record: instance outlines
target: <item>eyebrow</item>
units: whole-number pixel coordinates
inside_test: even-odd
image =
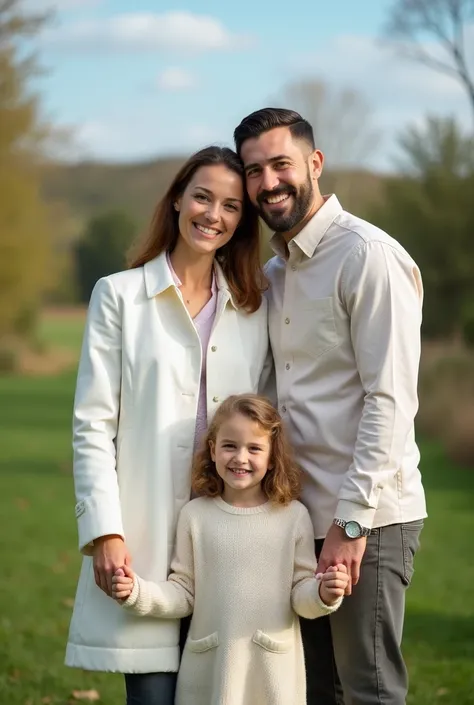
[[[221,443],[232,443],[236,444],[237,442],[233,439],[223,438],[222,440],[221,438]],[[249,445],[257,446],[261,448],[265,447],[264,446],[264,443],[256,441],[254,442],[252,441]]]
[[[262,165],[263,164],[270,164],[278,161],[285,160],[292,160],[290,159],[292,158],[287,155],[281,154],[276,156],[263,161],[264,162],[257,162],[246,165],[245,166],[245,171],[247,171],[251,169]]]
[[[202,186],[196,184],[195,188],[197,188],[212,196],[213,195],[214,195],[212,191]],[[231,197],[229,197],[224,200],[233,201],[241,204],[244,202],[240,199]]]

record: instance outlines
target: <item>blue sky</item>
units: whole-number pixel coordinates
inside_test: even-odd
[[[467,101],[455,81],[400,58],[389,41],[380,42],[380,30],[390,3],[386,0],[332,0],[305,0],[285,4],[267,0],[207,0],[201,3],[175,0],[24,0],[33,6],[54,4],[57,14],[54,23],[44,32],[40,42],[40,56],[49,73],[41,81],[45,112],[56,124],[70,129],[74,137],[66,151],[69,157],[115,160],[149,159],[159,156],[187,153],[211,142],[231,144],[233,128],[247,113],[270,104],[288,104],[283,97],[285,86],[300,80],[321,80],[336,93],[347,88],[359,92],[370,107],[366,115],[352,111],[354,141],[374,129],[379,139],[368,138],[356,151],[349,137],[339,139],[339,124],[345,117],[335,108],[325,119],[335,126],[330,137],[323,120],[318,138],[322,151],[335,134],[340,148],[334,159],[356,162],[382,169],[390,168],[396,153],[395,134],[408,123],[420,123],[426,113],[455,114],[468,125],[469,114]]]

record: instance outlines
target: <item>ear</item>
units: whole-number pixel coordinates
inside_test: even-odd
[[[173,205],[175,210],[178,212],[180,211],[180,207],[181,199],[178,199],[174,201]]]
[[[210,452],[211,458],[214,463],[216,462],[215,448],[215,444],[214,441],[210,440],[209,443]]]
[[[316,149],[311,154],[309,158],[309,165],[311,176],[313,180],[318,180],[322,174],[324,162],[324,155],[321,151]]]

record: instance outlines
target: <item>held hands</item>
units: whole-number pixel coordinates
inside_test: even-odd
[[[365,551],[367,539],[363,537],[355,539],[351,539],[346,536],[344,530],[337,525],[333,524],[328,530],[318,562],[318,573],[325,573],[330,566],[338,566],[341,564],[347,568],[350,578],[345,591],[345,595],[350,595],[352,590],[352,586],[358,583],[360,572],[360,565]]]
[[[104,591],[108,596],[112,597],[112,578],[116,570],[130,564],[131,558],[124,541],[120,536],[110,536],[108,535],[94,540],[93,557],[93,562],[95,581],[98,587]]]
[[[112,579],[112,597],[117,600],[125,600],[131,595],[135,578],[133,571],[125,564],[124,567],[117,570]]]
[[[328,606],[332,606],[344,595],[350,579],[347,570],[346,566],[341,563],[336,566],[329,566],[324,574],[318,571],[316,578],[321,580],[319,588],[320,599]]]

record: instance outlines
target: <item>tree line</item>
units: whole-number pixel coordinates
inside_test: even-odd
[[[25,13],[20,0],[0,0],[0,347],[10,340],[25,338],[34,331],[36,314],[45,301],[67,299],[86,303],[96,279],[125,267],[125,255],[137,233],[137,225],[125,211],[98,212],[65,251],[61,243],[61,207],[46,201],[41,194],[42,171],[47,167],[47,146],[55,130],[42,122],[39,97],[31,90],[38,67],[34,55],[25,57],[24,40],[32,40],[48,19],[45,15]],[[360,213],[400,240],[421,267],[425,288],[424,337],[437,339],[460,338],[474,346],[474,134],[463,131],[454,118],[445,119],[430,115],[421,126],[404,128],[399,137],[400,164],[396,175],[384,178],[381,202]],[[408,51],[412,60],[423,61],[435,69],[449,73],[463,85],[474,115],[474,85],[463,41],[464,29],[474,16],[474,0],[395,0],[386,26],[391,37],[403,38],[403,51]],[[326,142],[335,162],[354,161],[376,138],[376,130],[371,126],[368,104],[352,91],[333,94],[321,80],[307,80],[287,86],[280,103],[299,110],[314,124],[320,146]],[[434,37],[445,50],[446,59],[428,56],[419,37]],[[337,116],[341,111],[353,117],[338,129]]]

